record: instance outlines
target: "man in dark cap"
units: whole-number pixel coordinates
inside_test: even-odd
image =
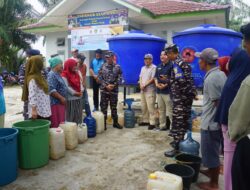
[[[18,84],[22,86],[23,86],[25,77],[25,68],[26,62],[21,65],[20,64],[18,75]],[[26,51],[26,53],[27,59],[28,59],[33,56],[40,55],[40,51],[35,49],[30,49]],[[24,102],[23,110],[23,114],[24,120],[28,120],[29,119],[28,112],[28,102],[26,102],[28,101]],[[42,72],[43,76],[46,78],[47,78],[47,74],[48,74],[45,69]]]
[[[108,104],[110,103],[111,112],[113,120],[113,127],[115,128],[122,129],[123,127],[119,125],[118,120],[117,110],[118,94],[118,89],[119,85],[122,81],[122,71],[119,65],[114,63],[113,58],[114,60],[114,56],[113,52],[110,51],[106,53],[105,57],[106,61],[99,70],[98,79],[101,85],[100,87],[101,91],[101,103],[100,101],[101,110],[103,113],[105,117],[105,131],[107,128],[106,124],[107,116],[107,112]]]
[[[169,59],[173,64],[173,68],[171,72],[171,78],[170,82],[171,92],[171,96],[173,103],[173,105],[172,128],[169,135],[173,137],[174,141],[170,143],[174,150],[166,151],[164,156],[171,157],[175,156],[178,152],[179,146],[179,142],[183,140],[185,134],[190,127],[191,109],[193,101],[197,94],[194,84],[192,76],[191,66],[187,63],[183,61],[179,54],[179,51],[177,45],[173,44],[166,48],[167,55]]]
[[[93,97],[94,107],[94,111],[99,110],[99,88],[100,86],[98,82],[98,73],[100,69],[104,63],[104,60],[102,58],[102,51],[101,49],[97,49],[95,52],[95,57],[90,64],[90,75],[93,79]]]

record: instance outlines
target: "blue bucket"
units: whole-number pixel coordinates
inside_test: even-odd
[[[13,128],[0,128],[0,176],[0,186],[3,186],[8,184],[16,180],[17,176],[18,167],[17,154],[17,138],[18,130]]]

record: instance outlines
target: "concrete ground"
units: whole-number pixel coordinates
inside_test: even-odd
[[[174,160],[165,158],[163,152],[169,147],[168,143],[171,141],[166,132],[149,131],[144,127],[137,127],[133,129],[127,129],[119,130],[109,127],[107,131],[93,139],[89,139],[86,143],[80,145],[74,150],[66,152],[66,156],[60,160],[54,161],[50,160],[49,164],[42,168],[31,170],[19,170],[19,175],[16,181],[4,187],[0,187],[0,190],[145,190],[148,176],[152,172],[162,170],[164,165],[172,162],[173,164]],[[5,89],[5,95],[7,107],[6,120],[6,127],[11,127],[13,122],[22,120],[22,102],[20,101],[21,89],[18,87],[10,87]],[[199,181],[205,181],[208,179],[204,176],[200,174]],[[198,190],[197,184],[193,184],[190,190]],[[92,93],[89,89],[90,102],[92,105]],[[223,189],[222,175],[220,181],[221,190]]]

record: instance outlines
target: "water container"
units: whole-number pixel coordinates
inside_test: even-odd
[[[18,122],[13,124],[13,128],[17,128],[19,130],[18,139],[18,153],[19,167],[23,169],[32,169],[39,168],[48,164],[49,160],[49,133],[50,121],[46,120],[37,119],[35,120],[29,120]]]
[[[122,101],[119,101],[117,107],[117,113],[119,114],[124,112],[124,105]]]
[[[94,138],[96,135],[96,121],[91,115],[84,118],[84,123],[86,123],[88,130],[88,138]]]
[[[196,141],[192,139],[192,133],[193,132],[189,131],[187,133],[187,138],[179,143],[179,151],[185,153],[196,155],[198,156],[199,154],[200,144]]]
[[[58,126],[61,128],[62,128],[65,134],[66,149],[69,150],[75,149],[77,147],[78,143],[78,137],[77,128],[77,124],[72,122],[64,122],[66,123],[62,123]]]
[[[60,128],[50,128],[49,133],[50,131],[50,158],[54,160],[60,159],[61,158],[65,156],[66,149],[65,146],[65,136],[64,131]]]
[[[118,121],[119,125],[124,126],[124,113],[119,113],[118,116]]]
[[[133,110],[131,108],[132,104],[134,100],[135,99],[126,99],[125,101],[128,106],[128,109],[125,110],[124,115],[124,126],[127,128],[134,128],[135,126],[135,114]]]
[[[104,132],[105,128],[104,123],[104,117],[103,113],[99,111],[96,111],[92,113],[93,118],[96,120],[96,133],[99,134],[103,132]]]
[[[17,161],[17,139],[18,131],[17,129],[9,128],[0,128],[0,187],[8,184],[14,181],[17,177],[18,168]]]
[[[195,172],[192,167],[188,166],[189,165],[177,164],[170,164],[165,166],[165,170],[168,172],[179,176],[182,177],[183,183],[183,190],[190,190],[190,188],[194,174],[195,174]]]
[[[113,125],[113,121],[112,117],[110,113],[108,113],[106,122],[108,126],[109,125]]]
[[[153,55],[154,59],[154,63],[156,64],[160,63],[160,53],[165,48],[166,40],[150,34],[146,34],[142,31],[130,31],[130,33],[118,35],[108,39],[109,49],[114,52],[117,57],[117,62],[121,67],[123,71],[123,75],[125,84],[138,84],[139,76],[142,66],[144,66],[144,55],[149,53]]]
[[[147,186],[147,190],[181,190],[183,189],[183,185],[182,178],[176,175],[170,173],[157,171],[157,172],[150,174]]]
[[[192,68],[194,80],[197,87],[202,87],[203,85],[204,77],[205,73],[199,69],[198,59],[194,55],[195,52],[200,52],[206,48],[214,48],[219,52],[219,56],[227,56],[231,54],[235,48],[240,47],[242,43],[242,35],[239,33],[229,29],[218,27],[215,25],[208,24],[204,24],[197,27],[185,30],[174,35],[173,38],[174,43],[178,45],[180,49],[180,53],[185,60],[190,63]]]
[[[78,127],[78,143],[81,144],[88,140],[88,134],[87,127],[85,123],[81,123],[83,124],[79,124]]]

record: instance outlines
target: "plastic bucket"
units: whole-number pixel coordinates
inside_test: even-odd
[[[17,163],[17,137],[18,131],[17,129],[9,128],[0,128],[0,186],[3,186],[8,184],[16,180],[17,176],[17,172],[18,168]]]
[[[49,160],[49,133],[50,121],[46,120],[26,120],[28,121],[24,121],[13,124],[13,127],[19,129],[18,141],[19,157],[19,167],[23,169],[32,169],[41,167],[47,164]]]
[[[182,153],[182,154],[177,155],[175,158],[177,162],[177,163],[182,164],[188,165],[189,166],[193,168],[195,172],[195,174],[193,178],[193,181],[191,182],[196,182],[198,179],[199,174],[200,170],[201,163],[202,159],[198,156],[193,155],[189,154]]]
[[[165,170],[168,172],[179,176],[182,177],[183,183],[183,190],[189,190],[192,182],[193,177],[195,172],[194,172],[193,168],[187,165],[177,164],[170,164],[165,166]]]

